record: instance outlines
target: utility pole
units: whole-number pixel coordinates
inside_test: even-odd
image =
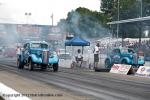
[[[100,1],[100,5],[99,8],[100,6],[99,12],[101,12],[101,0],[99,0]]]
[[[118,15],[118,22],[120,19],[120,1],[118,0],[118,4],[117,2],[118,6],[117,8],[119,9],[117,9]],[[119,22],[117,25],[117,40],[119,36],[118,37],[119,33]]]
[[[142,30],[142,22],[141,20],[139,27],[140,25],[139,30],[139,49],[141,49],[141,42]],[[143,4],[142,0],[140,0],[140,17],[144,16],[142,15],[143,11],[142,12],[143,8]]]

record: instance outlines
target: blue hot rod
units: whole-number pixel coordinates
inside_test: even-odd
[[[139,66],[143,66],[145,63],[144,57],[144,53],[143,52],[139,52],[137,53],[131,49],[127,48],[116,48],[112,50],[107,56],[105,60],[105,67],[108,68],[112,68],[110,67],[114,64],[125,64],[132,65],[137,67]]]
[[[30,69],[28,70],[33,70],[35,66],[36,67],[40,67],[42,71],[43,70],[46,70],[48,66],[49,67],[52,67],[54,72],[58,71],[59,63],[58,65],[59,60],[57,54],[50,50],[49,47],[48,43],[44,41],[31,41],[29,42],[24,44],[22,51],[21,49],[21,53],[17,58],[17,65],[19,69],[23,69],[25,65],[26,66]]]

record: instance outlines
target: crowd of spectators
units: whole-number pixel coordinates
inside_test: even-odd
[[[141,46],[140,44],[139,46],[139,41],[138,40],[134,41],[124,41],[123,43],[123,47],[127,47],[131,48],[136,51],[138,51],[139,47],[140,46],[141,50],[144,52],[146,57],[150,57],[150,39],[148,40],[142,40],[141,42]],[[106,53],[110,51],[114,48],[118,47],[122,47],[122,41],[118,41],[116,42],[112,42],[105,44],[107,43],[101,42],[100,47],[101,53]]]
[[[133,46],[129,46],[132,48],[137,51],[140,46],[140,49],[144,52],[145,56],[145,58],[150,60],[150,40],[145,40],[140,42],[142,43],[139,45],[139,42],[136,42]]]

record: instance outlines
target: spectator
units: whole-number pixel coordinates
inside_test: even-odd
[[[101,44],[97,43],[94,49],[94,68],[98,67],[99,58],[100,50],[100,45]]]
[[[19,57],[21,53],[21,49],[18,45],[16,51],[17,58],[18,57]]]
[[[77,51],[76,61],[79,65],[81,67],[83,60],[83,55],[81,54],[81,50],[79,48]]]

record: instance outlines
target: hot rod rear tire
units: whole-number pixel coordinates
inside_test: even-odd
[[[58,66],[59,68],[58,63],[54,63],[56,64],[53,64],[53,71],[56,72],[58,71]]]

